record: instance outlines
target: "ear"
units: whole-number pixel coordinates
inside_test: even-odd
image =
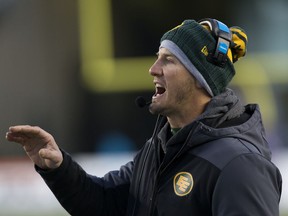
[[[204,89],[196,79],[195,82],[195,86],[198,91],[202,93],[201,94],[205,95],[206,98],[210,98],[211,99],[212,98],[210,94],[209,94],[205,88]]]

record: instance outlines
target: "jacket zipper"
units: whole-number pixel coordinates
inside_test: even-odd
[[[154,185],[152,197],[150,199],[150,203],[151,203],[149,207],[149,216],[153,216],[155,209],[155,203],[154,201],[155,199],[158,186],[158,182],[161,174],[175,161],[182,152],[182,151],[186,145],[189,139],[190,141],[191,132],[190,132],[185,142],[181,148],[169,163],[161,170],[161,164],[157,172],[156,177],[155,183]],[[192,131],[195,129],[193,128],[190,130]]]
[[[143,172],[147,159],[148,156],[150,152],[152,146],[154,142],[155,136],[156,138],[156,133],[161,124],[161,119],[162,121],[161,115],[158,115],[156,122],[156,125],[152,135],[151,142],[150,142],[146,153],[144,158],[143,163],[141,167],[140,177],[139,177],[137,190],[136,193],[135,202],[133,207],[132,216],[134,216],[137,204],[137,200],[139,193],[139,189],[141,185],[141,181]],[[159,123],[157,126],[158,121]]]

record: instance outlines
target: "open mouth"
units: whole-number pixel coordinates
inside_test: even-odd
[[[160,96],[165,93],[166,89],[164,87],[160,86],[157,86],[156,84],[156,89],[155,96]]]

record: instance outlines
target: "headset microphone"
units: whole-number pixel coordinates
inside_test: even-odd
[[[145,97],[139,96],[138,96],[135,101],[136,105],[140,108],[144,108],[144,107],[149,105],[153,102],[152,101],[148,101],[148,102],[143,98]]]

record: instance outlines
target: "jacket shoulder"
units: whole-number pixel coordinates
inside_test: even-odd
[[[192,153],[196,156],[204,159],[208,161],[217,167],[221,170],[232,160],[238,156],[245,154],[251,153],[260,154],[259,150],[253,145],[250,143],[246,141],[230,137],[232,138],[222,138],[208,142],[199,146],[195,148],[193,148]]]

